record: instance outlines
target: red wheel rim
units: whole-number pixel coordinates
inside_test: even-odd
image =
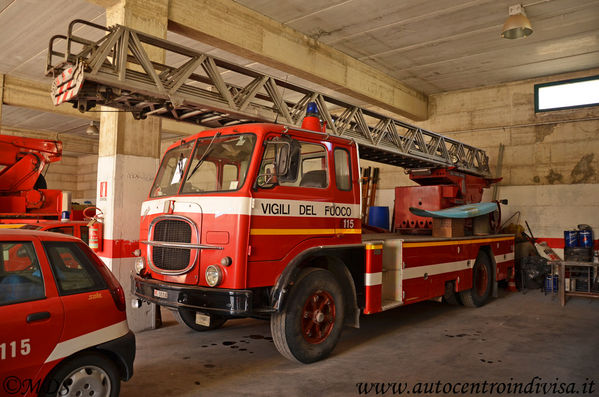
[[[325,291],[319,290],[309,296],[304,305],[302,312],[301,324],[303,337],[308,343],[315,344],[319,344],[326,340],[333,328],[335,321],[335,303],[331,295]]]
[[[482,264],[477,267],[477,271],[475,275],[475,286],[478,296],[482,297],[485,293],[487,288],[488,280],[488,276],[487,267]]]

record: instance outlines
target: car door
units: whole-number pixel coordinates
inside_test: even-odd
[[[40,243],[35,237],[29,240],[16,239],[7,241],[0,241],[0,379],[3,383],[4,391],[10,394],[24,394],[27,389],[32,387],[38,372],[59,340],[63,327],[63,307],[59,297],[47,262]]]
[[[94,263],[93,253],[82,242],[72,241],[43,241],[44,248],[50,262],[64,309],[65,314],[64,319],[65,326],[62,338],[67,341],[124,321],[123,314],[117,310],[114,300],[104,279]]]

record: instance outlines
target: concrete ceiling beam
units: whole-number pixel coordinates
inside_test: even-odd
[[[294,75],[414,120],[424,120],[428,118],[428,99],[426,95],[408,87],[385,73],[272,19],[247,8],[231,0],[170,0],[168,15],[170,30],[220,48],[238,55]]]
[[[58,106],[54,106],[51,100],[50,93],[51,85],[8,75],[0,75],[0,84],[4,80],[3,88],[0,92],[4,95],[0,96],[2,104],[21,107],[59,114],[99,122],[100,118],[99,107],[97,112],[88,112],[82,113],[67,103]],[[166,133],[187,136],[197,133],[205,128],[188,123],[175,121],[176,120],[163,119],[161,131]]]
[[[70,116],[90,120],[99,120],[99,115],[95,113],[82,113],[75,109],[69,104],[65,104],[58,106],[53,106],[50,95],[50,86],[52,85],[7,75],[5,75],[4,92],[2,103],[6,105],[22,107],[41,111],[58,113],[66,116]]]
[[[90,3],[92,3],[102,7],[107,8],[112,7],[122,2],[120,1],[122,0],[86,0]]]
[[[0,129],[0,134],[14,136],[53,140],[57,140],[63,142],[63,152],[71,154],[84,155],[93,154],[97,154],[98,148],[98,139],[75,136],[71,134],[64,134],[48,131],[26,129],[7,126],[2,126]]]

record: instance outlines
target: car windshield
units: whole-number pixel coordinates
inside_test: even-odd
[[[219,134],[212,137],[198,139],[195,150],[192,157],[191,152],[195,141],[190,142],[166,152],[151,192],[151,197],[158,197],[177,194],[181,185],[181,194],[193,194],[211,192],[236,191],[244,184],[257,136],[251,134],[229,135],[223,136]],[[187,164],[191,156],[191,164]]]

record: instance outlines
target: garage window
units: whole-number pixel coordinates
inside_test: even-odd
[[[594,106],[599,105],[599,76],[592,77],[560,81],[535,85],[535,112],[540,112]]]
[[[44,242],[44,247],[52,268],[60,294],[65,295],[101,290],[107,288],[104,280],[97,270],[91,259],[87,256],[78,243],[72,242]]]

